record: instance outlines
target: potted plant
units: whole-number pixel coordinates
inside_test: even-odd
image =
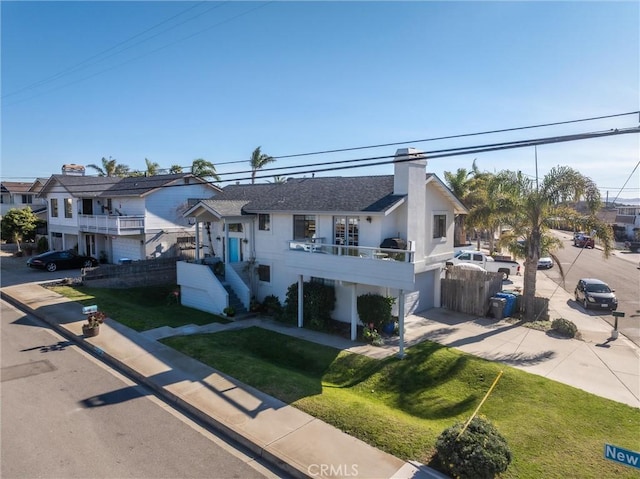
[[[235,309],[231,306],[227,306],[229,307],[225,307],[223,311],[224,314],[229,317],[233,317],[235,314]]]
[[[99,335],[99,328],[106,318],[106,314],[101,311],[94,311],[96,312],[89,313],[87,317],[87,323],[82,325],[82,329],[84,337],[93,337]]]

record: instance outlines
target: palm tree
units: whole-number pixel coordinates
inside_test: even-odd
[[[454,174],[445,170],[444,176],[448,186],[456,197],[466,206],[469,207],[469,194],[474,182],[474,177],[480,175],[475,158],[472,165],[472,170],[468,171],[464,168],[458,168]],[[465,224],[466,215],[459,215],[455,217],[455,240],[454,242],[456,246],[462,245],[467,243]]]
[[[158,174],[160,165],[158,163],[150,161],[149,159],[145,158],[146,166],[146,170],[145,175],[148,176],[154,176]]]
[[[270,181],[268,180],[269,183],[279,184],[283,184],[287,182],[287,178],[285,177],[276,175],[276,176],[273,177],[273,181]]]
[[[254,184],[257,171],[263,168],[269,163],[275,162],[274,158],[261,152],[261,147],[259,146],[253,151],[251,156],[250,163],[252,171],[251,178],[251,183]]]
[[[102,167],[95,164],[87,165],[87,168],[91,168],[97,171],[99,176],[104,177],[104,176],[111,177],[117,176],[122,177],[127,176],[129,169],[128,165],[118,164],[116,159],[109,157],[108,161],[104,156],[101,161],[102,161]]]
[[[209,161],[208,161],[201,158],[193,160],[191,168],[191,173],[198,177],[204,178],[211,177],[216,181],[220,181],[220,176],[217,174],[216,169],[213,163]]]
[[[183,170],[182,166],[175,164],[176,165],[172,165],[169,170],[169,174],[178,174],[183,172]]]
[[[589,178],[569,167],[554,167],[543,179],[539,185],[536,180],[525,177],[520,173],[506,171],[497,175],[503,191],[507,191],[511,194],[503,196],[510,212],[502,218],[513,228],[513,235],[521,238],[520,252],[524,258],[524,319],[528,321],[536,320],[535,301],[537,264],[542,253],[548,253],[562,243],[554,240],[548,231],[559,221],[568,221],[587,231],[592,231],[602,244],[605,256],[609,256],[613,240],[612,229],[595,216],[601,205],[601,196],[596,184]],[[574,207],[578,200],[584,200],[588,210],[587,214],[579,214]],[[511,248],[512,252],[518,252],[517,248]]]
[[[466,224],[489,232],[489,249],[492,254],[495,248],[495,234],[500,225],[505,223],[504,218],[511,210],[511,195],[513,194],[501,178],[496,175],[489,173],[478,173],[474,178],[467,199],[471,206],[470,212],[466,219]]]

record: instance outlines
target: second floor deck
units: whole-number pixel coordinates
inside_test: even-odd
[[[144,233],[145,229],[145,217],[142,215],[128,216],[106,215],[79,215],[78,220],[79,229],[83,232],[96,233],[110,235],[136,235]]]

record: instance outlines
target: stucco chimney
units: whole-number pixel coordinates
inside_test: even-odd
[[[425,155],[420,151],[414,148],[403,148],[396,151],[394,163],[394,195],[406,195],[406,215],[401,236],[411,244],[415,245],[417,258],[421,258],[424,253],[424,243],[426,223],[426,170],[427,160]]]
[[[85,167],[81,165],[75,164],[63,164],[62,169],[62,174],[65,175],[80,176],[84,176],[85,174]]]
[[[423,188],[426,177],[426,170],[427,160],[422,151],[412,148],[401,148],[396,151],[394,162],[394,193],[400,195],[409,194],[410,188],[410,183],[416,181],[420,182],[420,187]]]

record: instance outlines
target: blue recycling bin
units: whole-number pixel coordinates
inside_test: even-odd
[[[511,317],[515,309],[516,301],[516,295],[509,293],[501,292],[495,294],[495,297],[502,298],[506,300],[505,308],[503,313],[503,317]]]

